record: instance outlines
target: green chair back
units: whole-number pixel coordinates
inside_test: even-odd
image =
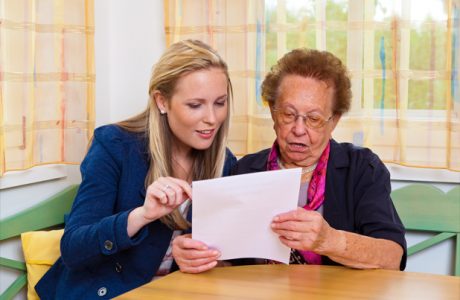
[[[391,195],[392,199],[401,218],[406,230],[438,233],[435,236],[420,242],[408,248],[408,256],[428,248],[450,238],[456,239],[454,274],[460,277],[460,186],[455,187],[447,193],[431,185],[423,184],[413,184],[393,191]]]
[[[0,221],[0,241],[20,236],[23,232],[39,230],[61,225],[64,223],[64,215],[69,212],[78,189],[78,185],[72,185],[62,191],[43,201],[25,210],[4,219]],[[0,266],[21,271],[21,274],[0,296],[0,300],[12,299],[27,283],[26,267],[24,262],[0,257]]]

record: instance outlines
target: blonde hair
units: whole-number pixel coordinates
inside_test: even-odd
[[[179,79],[189,73],[200,70],[214,68],[219,68],[225,73],[227,80],[228,107],[232,97],[232,88],[227,65],[214,49],[199,40],[184,40],[171,45],[163,54],[153,69],[149,86],[149,101],[147,109],[138,115],[116,124],[130,132],[145,133],[148,140],[150,161],[148,173],[145,182],[146,187],[160,177],[172,176],[173,172],[172,161],[172,134],[167,118],[167,114],[161,114],[153,98],[154,92],[159,91],[165,99],[169,102],[175,92],[175,88]],[[192,167],[192,180],[200,180],[221,177],[225,161],[227,138],[229,127],[230,109],[228,109],[226,119],[220,128],[210,148],[203,150],[192,149],[194,161]],[[173,229],[188,229],[190,225],[180,212],[178,208],[160,219],[164,224]]]

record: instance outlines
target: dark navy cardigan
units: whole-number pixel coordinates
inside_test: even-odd
[[[362,235],[394,241],[400,245],[405,250],[400,265],[401,271],[405,268],[407,256],[407,248],[405,238],[405,230],[390,197],[391,189],[390,175],[387,169],[378,156],[368,149],[355,146],[349,143],[341,143],[331,140],[330,155],[327,168],[325,200],[323,206],[323,216],[330,226],[336,229],[357,233]],[[240,159],[231,174],[241,174],[266,171],[268,158],[270,149],[266,149],[259,152],[247,155]],[[323,264],[337,264],[327,257],[323,256]],[[250,261],[245,260],[245,265]]]

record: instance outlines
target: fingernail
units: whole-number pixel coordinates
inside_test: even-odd
[[[219,255],[219,252],[215,250],[210,253],[214,256],[215,256]]]
[[[275,216],[273,219],[273,221],[278,221],[279,220],[279,216]]]

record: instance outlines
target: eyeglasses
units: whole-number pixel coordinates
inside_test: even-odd
[[[276,114],[280,121],[285,124],[290,124],[297,121],[298,117],[302,118],[306,127],[312,129],[317,129],[322,127],[333,118],[334,115],[331,115],[328,119],[324,119],[324,118],[316,114],[307,114],[305,115],[299,114],[292,109],[286,108],[276,108],[272,110],[276,113]]]

